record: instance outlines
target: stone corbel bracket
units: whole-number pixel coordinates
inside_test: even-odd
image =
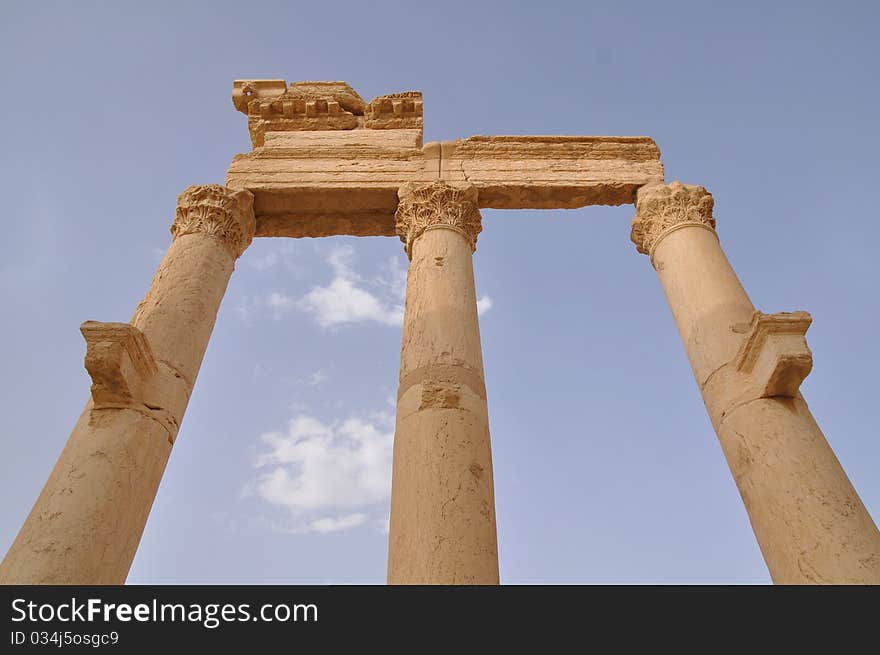
[[[85,366],[92,380],[91,393],[94,409],[132,409],[160,422],[168,433],[169,442],[173,444],[176,437],[178,424],[173,416],[152,399],[154,395],[154,382],[159,369],[148,342],[143,333],[131,324],[125,323],[87,321],[79,327],[87,344]]]
[[[812,355],[804,336],[812,321],[809,313],[800,311],[788,313],[765,314],[759,311],[754,314],[748,331],[739,350],[732,363],[735,369],[751,378],[760,397],[796,397],[801,384],[812,369]]]

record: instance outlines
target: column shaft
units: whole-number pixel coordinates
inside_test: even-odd
[[[397,226],[412,259],[408,273],[393,463],[393,476],[389,546],[388,581],[392,584],[497,584],[499,580],[491,450],[472,260],[473,247],[481,224],[474,189],[438,184],[402,189]]]
[[[234,192],[215,185],[188,188],[181,196],[172,233],[175,237],[130,324],[86,322],[82,329],[87,342],[86,366],[92,378],[92,393],[48,480],[0,568],[0,584],[120,584],[125,581],[187,405],[235,260],[252,239],[254,224],[251,194],[245,191]]]
[[[712,216],[713,200],[705,189],[676,183],[644,187],[639,191],[632,238],[641,252],[649,254],[662,284],[714,428],[746,508],[758,542],[774,583],[880,583],[880,534],[815,421],[798,389],[813,364],[804,336],[811,319],[805,312],[769,315],[756,312],[719,245]]]

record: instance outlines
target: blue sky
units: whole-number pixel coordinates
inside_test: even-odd
[[[0,6],[0,81],[3,87],[0,169],[6,249],[0,264],[0,338],[5,374],[0,377],[0,550],[6,551],[39,492],[89,393],[78,326],[83,320],[128,321],[169,242],[177,194],[190,184],[222,183],[233,154],[250,150],[245,117],[234,110],[229,96],[234,78],[346,80],[365,98],[417,88],[425,93],[425,141],[489,134],[651,135],[660,146],[668,180],[705,185],[714,195],[721,243],[756,306],[766,312],[808,310],[815,319],[807,337],[816,363],[801,390],[874,520],[880,519],[880,447],[875,372],[879,363],[876,228],[878,57],[877,3],[579,3],[268,3],[8,3]],[[737,491],[705,412],[659,283],[648,261],[628,240],[632,206],[534,212],[485,211],[475,262],[494,460],[502,582],[765,583],[770,581]],[[258,239],[238,261],[193,396],[129,578],[133,583],[382,583],[385,578],[390,459],[406,258],[397,239],[337,237],[319,240]]]

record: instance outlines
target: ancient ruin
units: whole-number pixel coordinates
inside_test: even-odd
[[[775,583],[880,583],[880,534],[818,427],[798,389],[813,365],[805,334],[812,318],[805,312],[765,314],[755,309],[722,251],[715,229],[712,197],[704,187],[665,182],[659,149],[649,137],[485,136],[422,144],[422,93],[395,93],[366,102],[345,82],[235,81],[232,102],[246,116],[254,150],[234,157],[225,185],[190,186],[180,196],[171,231],[173,239],[148,291],[129,323],[84,322],[85,365],[92,380],[91,396],[38,499],[0,567],[0,582],[31,584],[117,584],[124,583],[190,397],[233,266],[255,236],[294,237],[340,235],[400,236],[409,259],[394,448],[388,567],[388,583],[495,584],[499,582],[491,447],[472,259],[482,227],[480,209],[567,208],[635,203],[630,237],[659,275],[699,387],[772,578]]]

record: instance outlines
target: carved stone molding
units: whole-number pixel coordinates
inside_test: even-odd
[[[399,204],[395,215],[396,221],[396,232],[405,246],[406,253],[411,259],[413,242],[427,230],[439,228],[451,229],[463,235],[471,245],[472,251],[476,249],[477,236],[482,229],[481,220],[477,202],[477,189],[471,185],[450,184],[441,180],[428,183],[412,183],[402,186],[398,192]]]
[[[632,222],[631,239],[637,248],[638,252],[652,256],[657,244],[667,233],[685,226],[699,226],[715,231],[715,221],[712,214],[714,201],[710,193],[702,186],[686,185],[676,181],[669,184],[652,184],[641,187],[637,193],[636,214]]]
[[[238,110],[248,115],[248,124],[253,146],[257,148],[264,145],[266,132],[345,130],[356,129],[361,124],[366,104],[352,87],[344,82],[305,81],[292,83],[288,88],[283,80],[235,80],[233,88],[233,103]]]
[[[87,321],[79,327],[87,343],[85,366],[92,380],[91,394],[97,407],[109,403],[120,403],[142,400],[145,386],[157,372],[157,365],[148,342],[140,330],[127,323],[112,323],[92,321]]]
[[[802,311],[767,314],[758,311],[753,315],[749,330],[733,362],[736,370],[752,377],[760,397],[796,397],[801,383],[811,371],[813,363],[811,352],[806,342],[805,334],[812,321],[810,314]]]
[[[170,228],[174,238],[187,234],[202,233],[219,238],[234,259],[238,259],[251,242],[256,228],[253,207],[253,196],[248,190],[235,190],[215,184],[190,186],[179,195],[175,221]]]
[[[370,129],[423,129],[423,100],[421,91],[412,91],[381,96],[375,98],[366,106],[364,114],[365,118],[364,127]]]

